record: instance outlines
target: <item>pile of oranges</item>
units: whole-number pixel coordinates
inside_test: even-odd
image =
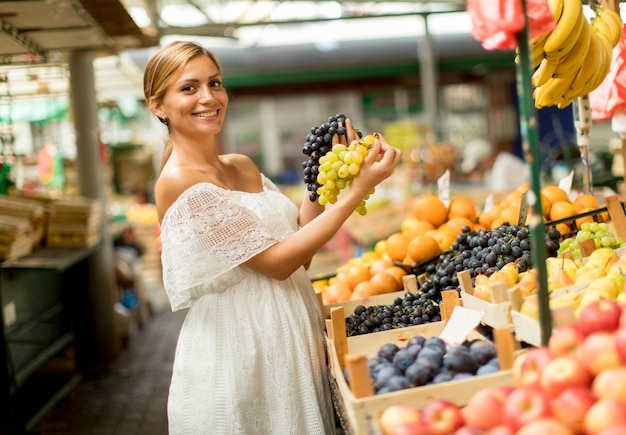
[[[464,197],[453,198],[448,208],[437,195],[425,194],[416,198],[411,208],[411,215],[402,221],[400,230],[377,242],[373,250],[365,253],[362,257],[349,259],[348,263],[337,269],[336,276],[320,285],[323,301],[327,304],[349,300],[362,299],[377,295],[401,290],[403,286],[403,276],[407,274],[407,269],[397,265],[397,261],[407,266],[431,260],[450,247],[465,226],[476,229],[477,210],[472,201]]]
[[[474,230],[484,229],[488,230],[496,228],[507,222],[513,224],[519,222],[520,206],[523,193],[530,187],[526,183],[497,202],[490,210],[480,213],[471,199],[461,196],[453,197],[448,206],[435,194],[424,194],[416,198],[411,207],[411,214],[403,220],[399,230],[376,243],[373,250],[365,253],[362,257],[350,259],[346,264],[338,268],[335,276],[326,282],[318,283],[325,304],[365,298],[381,294],[397,291],[403,289],[403,278],[409,268],[398,266],[398,262],[408,266],[425,262],[433,259],[450,248],[464,227]],[[571,201],[564,190],[554,184],[541,188],[541,202],[544,221],[558,221],[599,208],[598,200],[592,194],[582,194]],[[571,222],[558,224],[557,229],[563,234],[568,234],[585,222],[593,221],[593,216],[586,216]],[[608,213],[598,215],[598,221],[608,221]]]

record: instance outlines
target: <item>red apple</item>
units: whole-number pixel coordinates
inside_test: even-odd
[[[456,430],[464,425],[464,419],[459,406],[449,401],[442,399],[434,399],[426,404],[421,410],[421,422],[428,435],[442,435],[451,434]]]
[[[615,331],[616,350],[622,362],[622,363],[626,364],[626,325],[618,328],[616,332]],[[626,313],[626,309],[622,312]]]
[[[519,387],[538,386],[540,377],[541,370],[551,361],[554,356],[547,346],[533,348],[519,355],[514,361],[512,368],[512,375],[515,385]]]
[[[551,360],[543,369],[540,376],[540,385],[549,399],[556,398],[565,388],[574,386],[587,387],[590,385],[592,380],[591,375],[584,364],[574,356],[568,355],[561,355]]]
[[[508,396],[503,409],[504,414],[503,416],[505,423],[515,430],[518,429],[527,423],[536,419],[550,416],[551,412],[550,403],[546,395],[540,388],[534,387],[518,387]]]
[[[453,434],[454,435],[482,435],[483,432],[468,426],[463,426],[456,430]]]
[[[481,389],[475,392],[464,407],[461,409],[466,425],[473,428],[484,430],[492,428],[503,423],[502,410],[507,397],[515,388],[511,386],[496,387]]]
[[[602,430],[599,435],[622,435],[626,434],[626,424],[621,424],[616,426],[615,426]]]
[[[555,398],[551,402],[552,416],[560,421],[576,433],[583,433],[584,425],[584,416],[591,407],[597,400],[588,387],[567,387]]]
[[[390,433],[390,435],[422,435],[426,434],[425,430],[420,422],[406,422],[395,426],[393,432]]]
[[[515,431],[512,428],[505,424],[504,424],[497,426],[486,433],[486,435],[515,435]]]
[[[611,368],[604,370],[597,375],[593,381],[592,386],[592,393],[599,399],[616,399],[618,400],[626,405],[626,366],[621,366],[619,367]]]
[[[545,417],[531,421],[520,428],[515,434],[518,435],[536,435],[540,434],[553,435],[574,435],[573,431],[561,422],[553,418]]]
[[[593,332],[606,331],[614,331],[619,325],[622,312],[620,305],[614,300],[604,299],[600,299],[592,302],[580,310],[578,322],[583,332],[587,335]]]
[[[401,424],[408,423],[416,423],[420,421],[420,415],[419,410],[412,406],[401,404],[395,404],[397,405],[392,405],[386,408],[379,416],[378,422],[381,430],[384,435],[388,435],[392,434],[395,428]]]
[[[599,435],[603,431],[612,427],[626,424],[626,405],[615,399],[600,399],[590,408],[585,416],[584,422],[585,432],[588,435]]]
[[[609,368],[617,367],[622,363],[618,354],[617,355],[615,332],[595,332],[588,335],[576,353],[576,357],[585,364],[593,376],[597,376],[600,372]]]
[[[565,324],[554,329],[550,336],[548,343],[548,347],[554,355],[574,354],[583,341],[584,341],[585,335],[578,324]]]

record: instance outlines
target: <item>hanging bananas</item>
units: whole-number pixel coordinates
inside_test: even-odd
[[[548,106],[567,107],[576,97],[586,95],[601,84],[609,71],[612,58],[612,49],[619,42],[622,32],[622,21],[617,13],[607,8],[597,6],[594,17],[590,23],[584,15],[581,0],[548,0],[548,6],[557,24],[552,31],[533,39],[530,43],[533,72],[531,82],[534,87],[533,96],[537,109]]]

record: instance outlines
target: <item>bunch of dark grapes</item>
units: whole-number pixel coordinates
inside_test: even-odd
[[[482,274],[489,276],[509,263],[514,262],[520,273],[526,271],[532,267],[532,259],[530,233],[528,227],[517,225],[509,225],[505,224],[495,229],[472,231],[466,226],[448,251],[442,253],[436,261],[426,267],[426,278],[419,291],[435,301],[441,301],[441,291],[455,289],[460,292],[460,286],[457,277],[457,272],[469,270],[473,281],[477,275]],[[551,257],[556,257],[560,246],[558,241],[561,236],[558,230],[553,228],[545,235],[546,256]]]
[[[346,115],[340,113],[329,117],[328,121],[319,126],[312,127],[310,132],[306,137],[306,141],[301,151],[308,157],[302,164],[303,172],[304,176],[303,179],[310,193],[309,198],[311,202],[315,202],[319,197],[317,190],[321,186],[317,181],[317,176],[319,172],[319,158],[323,156],[332,149],[332,139],[334,135],[345,136],[347,141],[347,131],[345,125]],[[361,133],[357,131],[358,136],[362,137]]]
[[[420,295],[407,292],[403,298],[397,297],[391,305],[375,305],[366,307],[362,305],[356,307],[353,314],[346,318],[346,332],[347,336],[351,336],[389,330],[424,324],[441,320],[439,305],[424,295]]]

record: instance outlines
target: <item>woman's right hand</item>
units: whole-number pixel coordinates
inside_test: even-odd
[[[371,189],[390,176],[401,159],[402,155],[402,151],[398,148],[391,146],[380,133],[373,133],[376,138],[372,147],[363,162],[359,172],[353,181],[351,189],[357,187],[364,190],[363,196],[369,193]]]

